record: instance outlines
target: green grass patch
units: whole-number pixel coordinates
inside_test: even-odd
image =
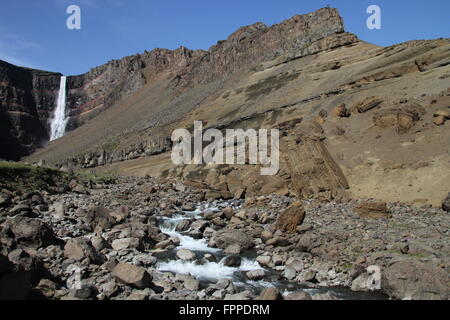
[[[119,138],[117,137],[112,137],[105,139],[101,144],[101,148],[107,152],[111,152],[116,151],[119,145]]]
[[[83,171],[81,171],[77,172],[77,176],[81,181],[90,183],[95,184],[112,184],[117,182],[118,177],[116,174],[110,173],[105,172],[107,173],[94,172],[87,170]]]
[[[37,167],[15,162],[0,162],[0,185],[8,189],[17,190],[25,192],[40,190],[47,190],[53,187],[67,187],[73,176],[69,174],[53,169],[42,167]]]

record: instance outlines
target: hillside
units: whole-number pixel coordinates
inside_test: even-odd
[[[249,195],[276,192],[329,198],[375,198],[388,201],[404,201],[419,205],[430,204],[439,206],[449,191],[449,136],[447,117],[449,111],[450,47],[449,40],[413,41],[383,48],[360,41],[356,36],[345,32],[343,22],[336,10],[325,8],[309,15],[297,16],[271,27],[259,23],[239,30],[207,51],[192,51],[182,47],[174,51],[158,50],[134,57],[132,61],[143,61],[138,72],[145,78],[145,84],[133,85],[131,91],[125,90],[127,97],[111,105],[108,109],[64,137],[31,155],[27,161],[64,164],[141,176],[149,174],[205,183],[214,189],[224,188],[233,194],[238,189]],[[285,128],[286,137],[281,144],[283,150],[281,172],[275,177],[261,179],[254,175],[255,168],[209,168],[188,166],[176,169],[170,163],[171,133],[175,128],[192,128],[194,120],[203,120],[205,128]],[[287,152],[289,141],[294,134],[302,136],[307,143]],[[314,159],[324,157],[313,150],[324,147],[330,155],[323,166]],[[444,113],[443,123],[435,124],[435,112]],[[292,177],[299,175],[296,179],[304,180],[299,187],[292,184]],[[125,58],[120,64],[128,63],[131,58]],[[311,135],[311,124],[317,133]],[[123,91],[114,91],[120,96]]]

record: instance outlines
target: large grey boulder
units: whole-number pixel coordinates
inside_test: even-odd
[[[382,271],[382,290],[391,297],[397,299],[428,300],[445,300],[450,298],[450,278],[448,273],[443,269],[422,263],[416,260],[406,260],[395,263]]]
[[[150,274],[144,268],[125,263],[119,263],[113,270],[113,276],[121,283],[132,286],[139,289],[143,289],[148,288],[152,286],[152,278]]]
[[[225,249],[230,246],[235,244],[239,245],[242,249],[248,249],[254,246],[254,242],[252,238],[246,233],[242,231],[228,229],[224,229],[219,231],[213,236],[212,241],[218,248]]]
[[[76,261],[80,261],[85,259],[89,259],[90,263],[95,264],[103,264],[105,260],[102,256],[98,254],[94,247],[92,245],[89,239],[85,238],[75,238],[69,240],[66,244],[64,248],[64,256],[69,259],[75,260]]]

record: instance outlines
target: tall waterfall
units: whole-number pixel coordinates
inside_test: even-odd
[[[66,76],[62,76],[61,78],[57,104],[51,124],[51,130],[50,141],[55,140],[64,136],[67,123],[69,119],[66,115]]]

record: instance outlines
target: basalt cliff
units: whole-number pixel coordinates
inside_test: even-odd
[[[83,75],[67,77],[67,106],[70,117],[67,136],[48,144],[48,125],[56,98],[59,75],[20,68],[3,63],[1,76],[2,130],[2,158],[16,159],[37,150],[24,160],[36,163],[41,161],[64,168],[78,167],[138,176],[148,175],[180,180],[197,187],[210,190],[209,197],[239,198],[272,193],[324,199],[373,198],[389,201],[400,200],[420,205],[427,204],[439,206],[449,191],[449,114],[450,44],[448,39],[408,42],[384,48],[361,41],[353,34],[345,32],[343,20],[335,9],[324,8],[312,13],[295,16],[271,27],[260,23],[241,28],[206,51],[181,48],[175,50],[157,49],[107,63]],[[280,168],[276,176],[261,177],[257,166],[194,165],[174,166],[170,159],[172,130],[179,128],[191,129],[195,120],[202,120],[205,128],[280,129],[282,134]]]

